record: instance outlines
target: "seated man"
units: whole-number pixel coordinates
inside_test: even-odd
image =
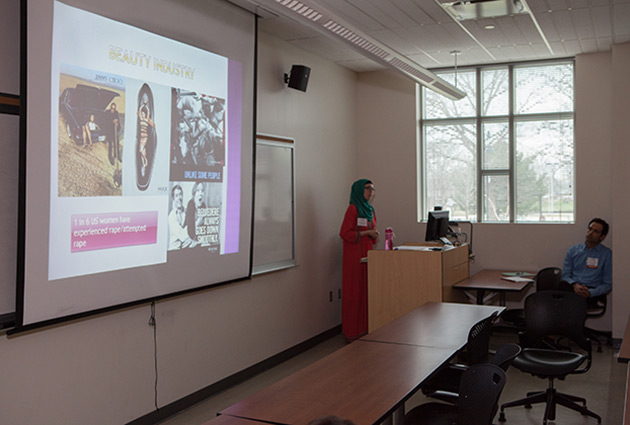
[[[572,286],[574,292],[587,300],[610,292],[612,287],[612,251],[601,243],[607,235],[609,230],[609,224],[599,218],[594,218],[589,222],[585,242],[574,246],[569,249],[564,261],[562,277],[563,281]]]

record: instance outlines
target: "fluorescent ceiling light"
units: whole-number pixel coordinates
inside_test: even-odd
[[[457,100],[467,97],[465,93],[408,58],[381,42],[371,37],[315,1],[316,0],[247,0],[248,2],[266,10],[292,19],[310,27],[328,36],[344,43],[364,56],[391,69],[395,70],[418,83],[432,90],[453,100]]]

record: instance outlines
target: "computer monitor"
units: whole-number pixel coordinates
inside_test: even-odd
[[[442,210],[438,211],[430,211],[428,214],[428,220],[426,228],[425,241],[438,241],[444,238],[442,241],[443,243],[446,238],[447,233],[448,235],[449,215],[449,211]]]

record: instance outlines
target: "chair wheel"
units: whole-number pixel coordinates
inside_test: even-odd
[[[506,418],[505,417],[504,412],[500,412],[500,414],[498,420],[500,422],[506,422]]]

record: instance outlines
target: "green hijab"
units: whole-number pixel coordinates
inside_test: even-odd
[[[350,199],[350,204],[354,205],[357,209],[359,217],[363,218],[367,218],[368,222],[373,220],[373,213],[374,209],[365,198],[364,195],[365,184],[372,183],[369,179],[359,179],[353,183],[351,190]]]

